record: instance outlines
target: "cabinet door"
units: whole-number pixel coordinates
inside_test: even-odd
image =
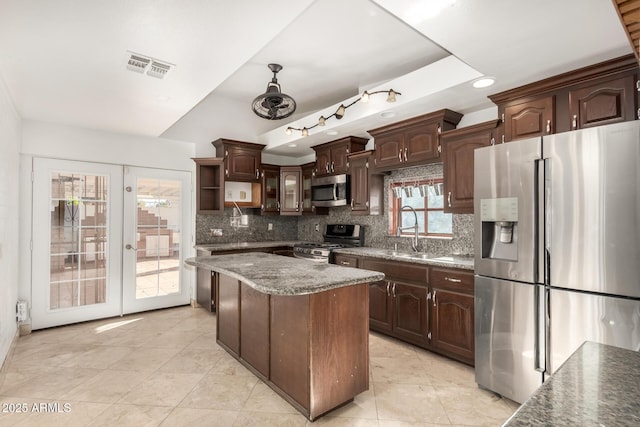
[[[375,151],[374,158],[375,167],[383,169],[389,167],[400,165],[403,159],[403,153],[404,141],[403,132],[400,131],[375,137]]]
[[[389,282],[383,280],[381,281],[371,283],[369,289],[369,304],[370,302],[369,313],[370,318],[369,321],[370,329],[382,332],[390,332],[392,329],[392,301],[388,290],[391,285]]]
[[[408,163],[423,163],[439,159],[440,155],[439,150],[439,142],[440,124],[437,122],[426,123],[410,127],[405,130],[403,154],[403,162]]]
[[[393,334],[413,343],[425,345],[427,337],[427,302],[426,298],[427,294],[427,288],[407,284],[400,282],[394,282],[391,287],[391,291],[393,300]]]
[[[451,213],[474,213],[474,150],[481,147],[490,146],[492,134],[492,129],[485,129],[480,131],[458,137],[449,138],[445,135],[442,140],[443,160],[443,174],[445,201],[444,211]]]
[[[431,313],[431,346],[448,354],[453,355],[470,364],[474,364],[474,300],[473,296],[441,289],[433,289],[431,298],[432,302]]]
[[[262,214],[279,214],[280,206],[280,167],[271,165],[262,165],[262,171],[261,175],[262,179],[262,201],[261,210]]]
[[[349,153],[349,142],[344,142],[331,147],[331,159],[330,170],[332,174],[343,174],[348,172],[347,156]]]
[[[505,141],[510,141],[518,139],[534,137],[554,133],[555,126],[553,121],[555,116],[555,96],[550,96],[505,107],[504,118]]]
[[[280,190],[281,194],[280,211],[281,215],[301,215],[301,205],[300,207],[302,190],[301,175],[301,169],[298,167],[281,167],[281,177]]]
[[[361,156],[360,155],[350,157],[350,174],[351,180],[350,184],[351,188],[351,210],[355,213],[361,213],[366,214],[369,209],[369,175],[368,162],[369,156]]]
[[[335,254],[334,257],[334,264],[353,268],[358,268],[358,258],[354,256],[342,254]]]
[[[240,351],[240,283],[238,280],[222,274],[218,274],[218,299],[217,322],[217,340],[238,356]]]
[[[571,125],[571,129],[578,129],[626,121],[635,120],[636,104],[635,75],[629,75],[614,80],[601,82],[595,84],[583,85],[569,92],[569,105]]]
[[[240,322],[242,329],[240,347],[240,357],[247,362],[267,379],[269,376],[269,345],[270,341],[269,330],[269,309],[270,295],[255,290],[243,282],[241,285],[241,311]]]
[[[211,312],[215,311],[215,302],[214,283],[215,273],[207,269],[196,267],[197,281],[196,299],[198,304],[207,310]]]
[[[316,150],[316,176],[325,176],[331,174],[331,149],[328,147],[324,147]]]
[[[259,169],[260,171],[261,158],[261,154],[259,151],[240,147],[230,146],[225,149],[225,159],[226,163],[225,176],[231,181],[256,182],[260,180]]]

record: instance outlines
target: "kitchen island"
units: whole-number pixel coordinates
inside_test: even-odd
[[[335,408],[352,400],[354,396],[368,389],[369,382],[368,342],[369,324],[369,283],[383,279],[385,275],[378,272],[309,262],[304,260],[263,253],[248,253],[214,256],[204,256],[187,259],[184,263],[215,272],[215,284],[217,288],[217,343],[290,403],[311,421]]]

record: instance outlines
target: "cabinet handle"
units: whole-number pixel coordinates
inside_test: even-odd
[[[405,163],[407,160],[408,162],[407,153],[408,150],[406,146],[404,149],[404,159]]]
[[[296,211],[296,213],[299,209],[299,201],[296,201],[295,207]]]
[[[277,201],[277,210],[280,211],[280,201]]]
[[[335,170],[334,166],[334,162],[332,160],[331,165],[331,172],[334,172]]]
[[[264,204],[261,204],[261,210],[264,211],[265,207],[264,209]]]
[[[572,125],[573,129],[577,129],[577,115],[573,115],[572,121]]]
[[[391,283],[389,282],[387,282],[386,289],[387,296],[390,296],[390,287]]]
[[[350,262],[348,261],[341,261],[340,264],[342,265],[349,266],[350,264]]]
[[[402,149],[400,149],[398,156],[400,162],[402,162]]]
[[[430,331],[427,335],[428,340],[431,341],[432,335],[432,334]]]
[[[433,297],[432,295],[433,302],[433,306],[435,307],[437,303],[436,300],[436,291],[434,288],[433,293]]]
[[[448,203],[448,207],[451,207],[451,199],[452,193],[450,190],[448,193],[448,199],[447,197]]]
[[[259,169],[256,169],[256,179],[259,179],[260,177],[260,173]]]
[[[432,297],[431,294],[430,290],[429,292],[428,290],[426,298],[428,302],[429,301],[430,301]]]
[[[392,288],[392,293],[394,298],[396,298],[396,284],[394,281]]]
[[[505,143],[505,135],[503,135],[505,134],[501,135],[501,143]]]
[[[493,136],[490,141],[490,145],[493,145],[491,146],[495,145],[495,139]]]
[[[229,174],[229,171],[227,167],[225,170],[226,177],[227,176],[228,178]]]
[[[446,277],[445,276],[444,280],[447,281],[455,283],[461,283],[461,279]]]
[[[547,134],[549,134],[551,131],[551,120],[547,120],[546,129]]]
[[[352,198],[350,204],[352,210],[354,207],[354,199]]]
[[[327,162],[325,165],[326,174],[327,173],[329,173],[329,168],[330,164]]]

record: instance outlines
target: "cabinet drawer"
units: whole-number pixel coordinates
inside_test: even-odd
[[[427,286],[428,268],[424,266],[416,265],[400,262],[369,259],[362,259],[360,263],[360,268],[381,272],[385,274],[385,280],[392,281],[395,279],[402,280]]]
[[[474,292],[474,277],[473,272],[457,269],[449,269],[432,267],[430,271],[430,287],[450,289],[460,291]]]
[[[355,268],[358,268],[358,258],[354,256],[347,255],[341,254],[335,254],[334,260],[334,264],[344,266]]]

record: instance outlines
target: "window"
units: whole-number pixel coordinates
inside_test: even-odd
[[[400,209],[404,206],[409,206],[415,210],[418,222],[419,236],[429,236],[452,237],[452,214],[444,213],[444,194],[437,195],[433,185],[442,183],[442,178],[436,179],[412,181],[410,184],[398,182],[390,183],[389,199],[390,212],[389,223],[389,233],[396,236],[397,227],[411,227],[415,221],[414,213],[406,207],[399,216]],[[428,185],[426,193],[423,197],[418,188],[422,185]],[[411,196],[404,191],[393,189],[407,187],[412,189]],[[403,230],[401,235],[413,235],[413,230]]]

